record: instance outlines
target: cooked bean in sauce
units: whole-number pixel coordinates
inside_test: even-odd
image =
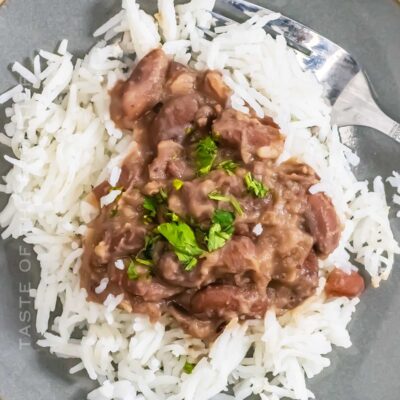
[[[111,116],[118,126],[133,135],[134,141],[122,165],[122,173],[115,188],[105,182],[94,189],[92,195],[95,203],[100,204],[101,198],[113,192],[114,201],[101,207],[99,214],[90,224],[85,240],[81,280],[92,301],[104,302],[108,294],[125,294],[120,307],[130,312],[147,314],[155,321],[165,312],[169,313],[185,331],[199,338],[211,339],[232,319],[262,318],[271,306],[280,314],[297,306],[314,294],[318,284],[318,259],[327,257],[338,245],[341,227],[331,200],[324,194],[309,194],[309,188],[320,180],[311,167],[295,159],[276,163],[283,150],[284,138],[275,122],[269,116],[262,119],[236,111],[229,106],[230,91],[217,71],[198,72],[172,61],[160,50],[154,50],[141,60],[128,80],[117,84],[111,94]],[[332,292],[351,296],[359,292],[340,285],[331,277],[329,282]],[[102,291],[96,289],[104,278],[108,279],[107,288]]]
[[[325,290],[328,296],[337,297],[343,296],[351,298],[360,296],[365,289],[365,283],[363,278],[358,272],[354,271],[348,274],[345,272],[337,268],[335,268],[329,275],[326,283]]]

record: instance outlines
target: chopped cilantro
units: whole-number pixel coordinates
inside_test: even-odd
[[[119,210],[118,209],[118,205],[116,206],[112,209],[110,213],[110,217],[113,218],[117,215]]]
[[[145,266],[152,266],[153,263],[152,260],[145,259],[137,257],[135,259],[136,262]]]
[[[113,186],[112,185],[109,189],[109,192],[114,191],[119,191],[123,192],[125,190],[123,186],[117,186],[119,187]]]
[[[183,221],[176,213],[172,212],[167,212],[166,215],[166,217],[170,219],[170,221],[175,222],[183,222]]]
[[[218,169],[222,169],[229,175],[234,175],[235,170],[238,168],[238,164],[231,160],[227,160],[222,162],[218,165]]]
[[[208,251],[212,252],[224,246],[227,240],[228,241],[231,237],[233,235],[223,231],[220,224],[213,224],[210,229],[208,235],[207,241],[207,245]]]
[[[182,180],[178,179],[174,179],[172,183],[174,188],[178,191],[183,187],[184,183]]]
[[[153,235],[147,235],[145,238],[145,242],[144,247],[140,250],[136,256],[135,261],[143,265],[147,265],[149,266],[153,264],[153,249],[155,244],[160,237],[161,236],[152,234]]]
[[[203,254],[203,250],[199,247],[195,237],[195,235],[191,227],[182,221],[164,223],[158,226],[157,230],[170,244],[173,248],[176,255],[187,271],[193,270],[197,263],[197,257]]]
[[[228,211],[218,209],[214,211],[212,219],[212,224],[209,231],[207,238],[207,247],[210,252],[218,249],[224,246],[227,241],[232,237],[234,230],[233,224],[235,217],[233,213]]]
[[[134,260],[131,260],[128,267],[127,272],[128,278],[131,280],[136,280],[139,278],[139,274],[137,270],[136,265]]]
[[[204,175],[210,172],[216,157],[217,153],[217,146],[215,142],[212,137],[208,136],[207,137],[199,141],[196,147],[196,163],[198,172],[200,175]]]
[[[254,178],[250,172],[249,172],[245,175],[244,179],[248,192],[259,198],[264,198],[268,195],[269,191],[269,189],[260,181]]]
[[[143,207],[145,211],[144,214],[144,219],[146,223],[150,223],[154,222],[154,220],[157,214],[157,209],[159,205],[166,203],[167,198],[167,194],[164,189],[161,189],[156,195],[150,196],[145,196],[143,204]]]
[[[196,365],[192,363],[190,363],[187,361],[186,361],[183,367],[183,371],[188,374],[191,374]]]
[[[144,199],[143,206],[145,213],[144,218],[146,222],[152,222],[156,216],[157,212],[157,201],[155,197],[153,196],[146,196]]]
[[[229,202],[232,206],[238,215],[243,215],[243,211],[239,202],[234,196],[231,196],[223,195],[215,191],[210,193],[209,193],[208,197],[213,200],[227,202]]]
[[[162,204],[162,203],[166,202],[166,201],[168,197],[167,193],[164,188],[161,188],[158,194],[155,195],[156,199],[157,199],[158,203]]]
[[[230,197],[225,195],[223,195],[216,191],[209,193],[208,196],[210,199],[218,201],[230,202]]]
[[[141,274],[138,272],[143,269],[143,267],[151,267],[153,264],[153,249],[155,244],[160,237],[158,234],[150,234],[145,237],[145,243],[143,248],[137,253],[136,257],[132,257],[127,270],[128,278],[132,280],[136,280],[140,278]],[[150,268],[145,274],[147,277],[151,273]],[[138,271],[138,267],[141,267],[139,271]]]
[[[186,135],[188,135],[194,132],[195,129],[194,126],[189,126],[185,128],[184,131]]]
[[[234,222],[235,218],[235,216],[232,212],[224,210],[218,209],[217,208],[214,212],[212,219],[212,222],[220,224],[223,229],[225,229],[232,226]]]

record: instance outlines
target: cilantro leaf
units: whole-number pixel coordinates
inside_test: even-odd
[[[239,202],[234,196],[224,195],[223,195],[216,191],[209,193],[208,197],[213,200],[227,202],[229,202],[232,206],[238,215],[243,215],[243,211]]]
[[[210,252],[214,251],[224,246],[227,241],[231,238],[232,234],[223,231],[220,224],[213,224],[210,229],[209,232],[207,242],[207,247]]]
[[[212,137],[208,136],[205,138],[200,140],[197,145],[195,154],[196,158],[196,163],[199,175],[204,175],[210,172],[216,157],[217,153],[217,146],[215,142]]]
[[[153,264],[153,251],[155,243],[159,240],[160,236],[152,234],[153,235],[147,235],[145,238],[145,243],[143,248],[138,252],[136,256],[135,261],[143,265],[147,265],[149,266]]]
[[[220,224],[223,229],[226,230],[229,228],[233,227],[233,224],[235,220],[235,216],[232,212],[224,210],[218,209],[217,208],[214,212],[212,219],[212,223],[216,224]]]
[[[159,192],[155,196],[156,199],[159,204],[165,203],[168,198],[167,193],[164,188],[161,188]]]
[[[230,202],[232,206],[238,215],[243,215],[243,211],[239,202],[235,197],[231,196],[230,198]]]
[[[228,211],[218,209],[214,211],[212,219],[212,224],[209,231],[207,239],[207,245],[209,252],[214,251],[224,246],[227,241],[231,238],[234,232],[234,228],[233,223],[235,219],[234,214]]]
[[[197,258],[182,252],[175,249],[175,253],[179,260],[184,266],[186,271],[191,271],[196,266],[198,261]]]
[[[187,361],[186,361],[183,367],[183,371],[188,374],[191,374],[196,365],[197,364],[190,363]]]
[[[136,262],[145,266],[152,266],[153,263],[152,260],[145,259],[143,258],[135,257],[135,260]]]
[[[189,271],[193,269],[197,263],[197,257],[203,255],[203,250],[199,247],[195,237],[195,235],[191,227],[182,221],[175,221],[177,222],[172,222],[160,224],[157,228],[157,231],[169,242],[178,258],[184,266],[187,271]]]
[[[185,134],[188,135],[189,135],[195,131],[195,130],[194,126],[188,126],[190,127],[186,127],[184,130]]]
[[[110,185],[109,192],[113,191],[117,191],[124,192],[125,190],[126,189],[122,186],[111,186]]]
[[[231,160],[227,160],[222,162],[218,165],[218,169],[222,169],[229,175],[234,175],[235,170],[238,168],[238,164]]]
[[[268,194],[270,190],[260,181],[254,178],[250,172],[249,172],[245,175],[244,179],[248,192],[259,198],[265,198]]]
[[[131,280],[136,280],[139,278],[139,274],[137,270],[136,265],[134,260],[131,260],[128,267],[127,272],[128,278]]]
[[[143,248],[137,253],[136,257],[132,257],[127,270],[128,278],[132,280],[136,280],[143,276],[150,276],[151,272],[151,268],[153,264],[153,251],[155,243],[160,239],[160,235],[156,234],[150,234],[145,237],[145,243]],[[145,273],[142,268],[146,268],[147,270]]]
[[[146,222],[152,222],[155,217],[156,217],[157,211],[157,202],[155,197],[153,196],[145,196],[143,204],[143,209],[144,207],[145,213],[144,218]]]
[[[218,201],[230,202],[230,197],[222,194],[216,191],[214,191],[210,193],[209,192],[208,196],[210,199]]]
[[[143,204],[143,207],[145,211],[144,214],[144,218],[145,222],[149,223],[154,222],[154,220],[157,214],[157,209],[159,205],[167,203],[166,202],[167,198],[167,194],[164,189],[160,189],[160,191],[156,194],[152,196],[145,196]]]
[[[174,179],[172,183],[173,187],[178,191],[183,187],[184,183],[182,180],[178,179]]]
[[[119,211],[118,209],[118,205],[117,205],[111,210],[110,215],[110,217],[113,218],[117,216]]]
[[[165,215],[166,217],[170,219],[170,221],[175,222],[184,222],[180,216],[173,212],[167,212]]]

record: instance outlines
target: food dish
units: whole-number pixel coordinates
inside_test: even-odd
[[[218,71],[198,71],[170,59],[162,49],[156,49],[144,56],[135,67],[127,81],[118,82],[111,92],[110,117],[119,128],[133,132],[134,142],[120,165],[112,169],[109,179],[96,186],[86,199],[99,214],[90,222],[83,241],[84,249],[80,271],[81,286],[87,290],[89,300],[103,304],[111,296],[123,299],[118,306],[128,312],[146,314],[155,322],[167,311],[191,337],[213,340],[231,319],[263,319],[267,309],[274,308],[278,316],[296,307],[314,294],[318,285],[318,257],[325,259],[337,248],[341,234],[341,224],[330,199],[323,193],[308,194],[310,188],[321,181],[311,167],[294,158],[277,164],[277,160],[282,154],[285,140],[272,118],[246,114],[229,107],[232,92]],[[364,289],[364,281],[356,271],[349,275],[336,268],[328,277],[326,292],[330,295],[358,297]]]
[[[193,374],[192,376],[194,376]]]

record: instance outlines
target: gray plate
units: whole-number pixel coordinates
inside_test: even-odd
[[[0,399],[5,400],[46,400],[56,398],[60,400],[81,400],[94,385],[84,374],[72,377],[67,373],[73,362],[54,358],[45,351],[36,349],[33,343],[35,339],[32,304],[26,292],[28,285],[34,287],[38,281],[38,265],[29,247],[16,241],[0,241]],[[369,289],[363,297],[350,327],[353,345],[349,350],[337,349],[331,354],[332,366],[309,383],[318,400],[398,400],[400,396],[400,357],[399,334],[400,285],[399,260],[397,264],[389,282],[384,283],[379,290]],[[330,38],[351,52],[366,69],[374,85],[381,104],[388,114],[400,121],[400,6],[393,0],[357,0],[337,1],[315,0],[269,0],[268,6],[301,21]],[[70,38],[70,46],[78,55],[87,50],[93,42],[89,34],[118,9],[119,0],[7,0],[8,4],[0,9],[0,93],[15,84],[15,78],[8,69],[14,59],[24,63],[39,48],[53,50],[59,38]],[[372,130],[360,129],[345,140],[361,155],[362,162],[357,172],[359,178],[370,178],[378,174],[386,176],[394,169],[400,170],[400,146]],[[398,220],[392,224],[398,239],[400,238],[400,224]],[[0,173],[4,174],[9,167],[1,160]],[[0,116],[0,131],[5,121],[2,110]],[[145,4],[154,6],[156,2],[147,0]],[[0,206],[7,200],[2,196]],[[0,150],[3,154],[7,150],[1,146]]]

